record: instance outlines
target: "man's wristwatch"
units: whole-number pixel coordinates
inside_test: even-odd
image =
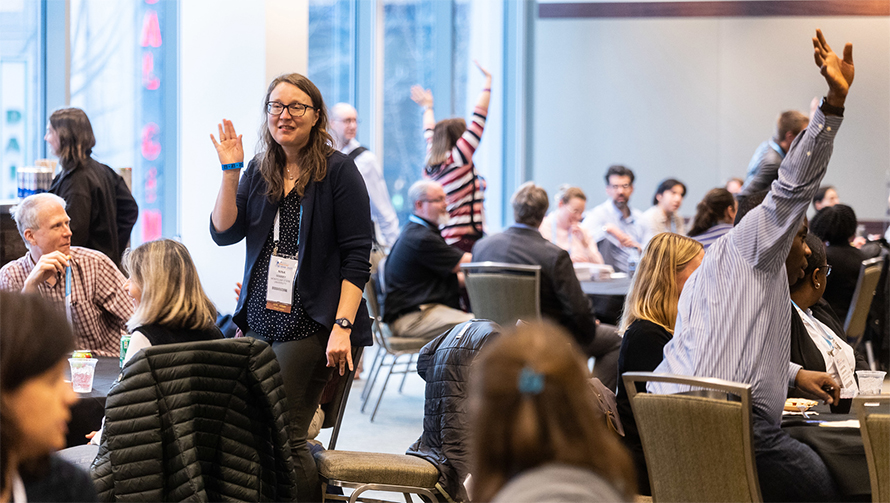
[[[843,117],[845,108],[833,106],[828,103],[826,97],[823,97],[820,103],[819,109],[826,115],[834,115],[838,116]]]
[[[353,327],[353,323],[351,322],[346,318],[338,318],[333,322],[337,325],[346,330],[350,330],[351,331]]]

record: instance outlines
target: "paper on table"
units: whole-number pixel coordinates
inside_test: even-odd
[[[818,425],[821,427],[850,428],[860,429],[860,424],[859,420],[853,419],[841,421],[829,421],[823,422]]]

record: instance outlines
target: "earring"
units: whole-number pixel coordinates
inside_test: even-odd
[[[817,282],[815,285],[815,288],[818,289],[821,287],[821,284]]]

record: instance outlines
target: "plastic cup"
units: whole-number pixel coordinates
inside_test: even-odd
[[[881,395],[883,382],[886,372],[880,371],[867,371],[861,370],[856,372],[858,380],[860,393],[862,395]]]
[[[90,393],[92,389],[96,365],[99,360],[91,358],[68,358],[71,369],[71,378],[73,389],[76,393]]]

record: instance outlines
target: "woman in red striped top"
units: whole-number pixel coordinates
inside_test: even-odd
[[[489,105],[491,82],[491,74],[477,62],[475,63],[485,77],[484,87],[479,97],[469,127],[462,118],[449,118],[436,123],[434,116],[432,91],[414,85],[411,90],[411,98],[424,109],[423,121],[424,133],[428,146],[427,165],[424,170],[424,176],[440,183],[445,189],[449,221],[442,227],[441,232],[447,243],[467,252],[471,251],[474,243],[483,236],[483,209],[485,182],[476,172],[472,157],[479,144],[484,127]]]

